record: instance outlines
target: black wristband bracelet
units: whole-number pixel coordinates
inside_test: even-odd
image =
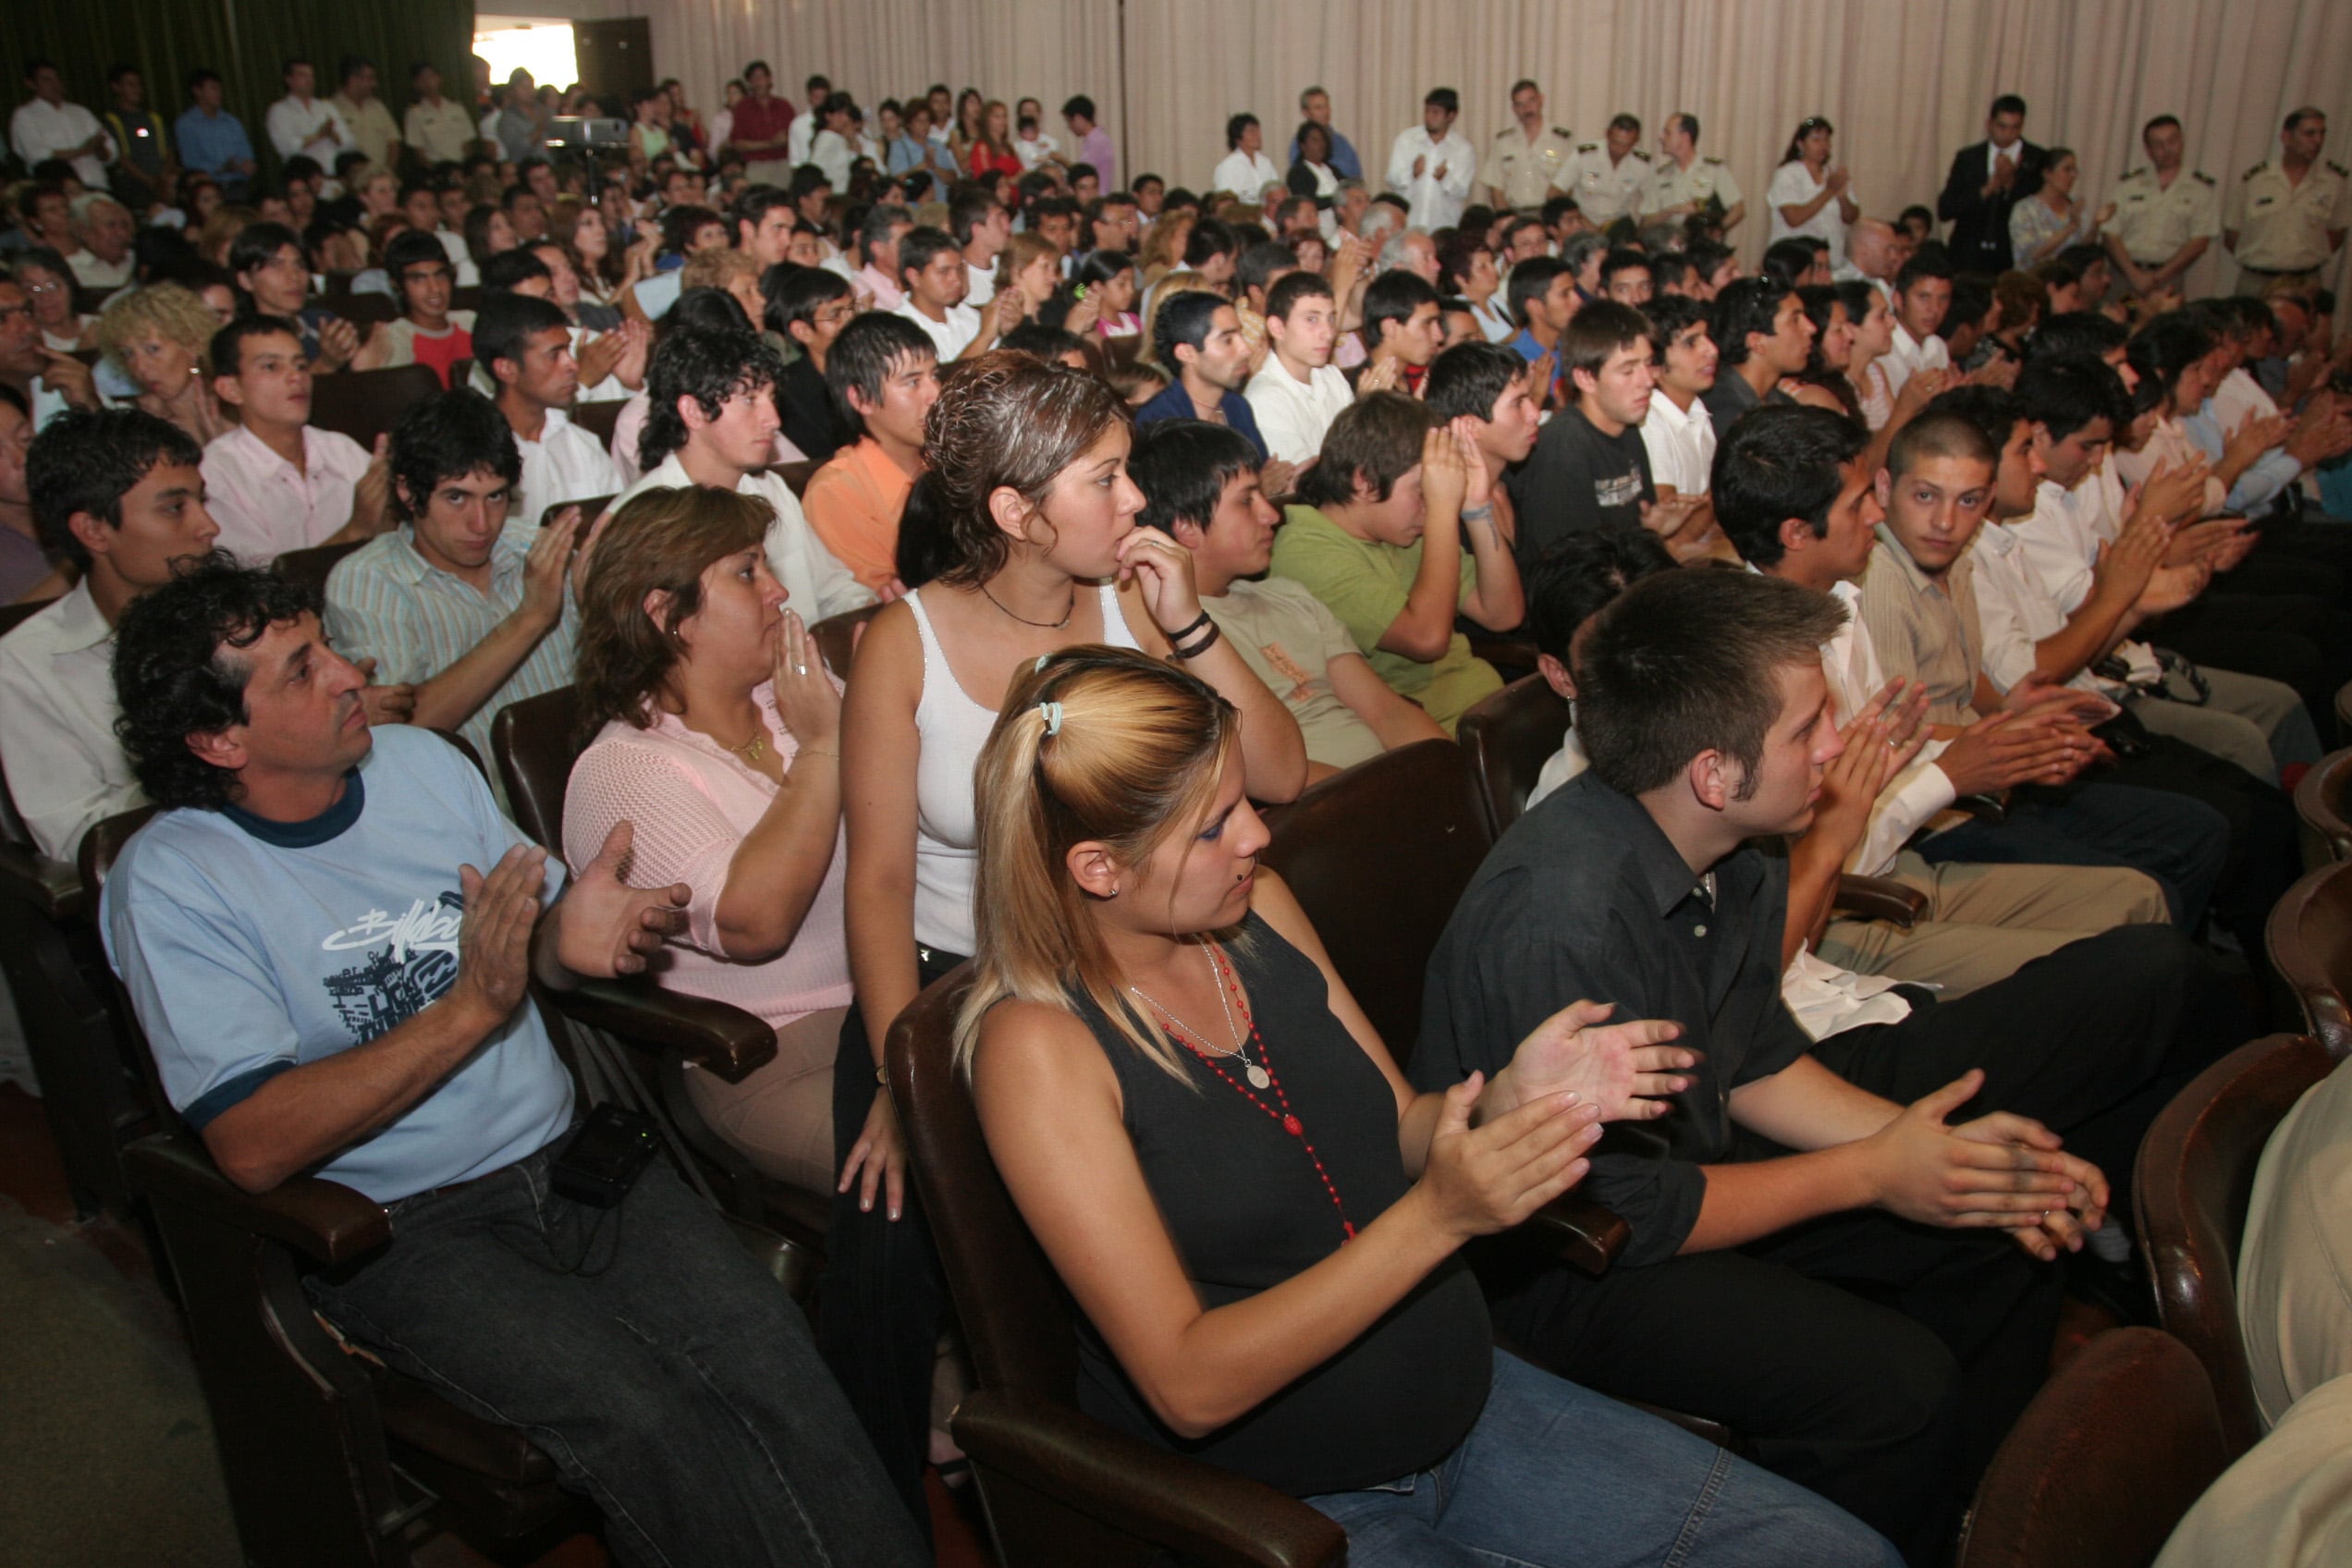
[[[1221,629],[1212,621],[1207,632],[1189,647],[1178,647],[1171,645],[1171,652],[1176,658],[1188,661],[1202,655],[1216,643],[1221,635]]]
[[[1210,614],[1204,608],[1196,619],[1181,630],[1166,633],[1171,648],[1200,631],[1203,627],[1211,623]]]

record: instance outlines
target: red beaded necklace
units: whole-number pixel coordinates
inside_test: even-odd
[[[1173,1037],[1228,1085],[1278,1123],[1283,1131],[1299,1142],[1341,1218],[1345,1242],[1354,1239],[1357,1231],[1346,1213],[1343,1201],[1298,1116],[1293,1111],[1253,1016],[1246,995],[1239,986],[1237,976],[1216,943],[1207,944],[1214,972],[1241,1009],[1241,1015],[1270,1089],[1280,1106],[1279,1111],[1249,1084],[1231,1074],[1203,1042],[1195,1042],[1178,1020],[1157,1003],[1151,1005],[1166,1018]]]

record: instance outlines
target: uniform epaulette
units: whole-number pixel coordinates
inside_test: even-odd
[[[1590,153],[1598,149],[1599,143],[1585,143],[1577,146],[1576,150],[1579,154]]]
[[[1700,161],[1706,164],[1721,166],[1725,161],[1720,157],[1703,156]]]
[[[2264,172],[2268,166],[2267,161],[2258,164],[2246,171],[2240,179],[2248,180]]]
[[[2121,177],[2121,180],[2129,180],[2138,178],[2150,171],[2145,167],[2126,169]]]
[[[2329,160],[2325,165],[2342,178],[2352,178],[2352,170],[2348,170],[2341,164]]]
[[[1550,128],[1553,134],[1563,141],[1573,141],[1573,132],[1567,128],[1556,126]]]
[[[1637,148],[1632,151],[1632,155],[1646,163],[1651,162],[1651,153]]]
[[[2192,178],[2208,186],[2213,186],[2217,183],[2213,178],[2200,170],[2192,170]]]

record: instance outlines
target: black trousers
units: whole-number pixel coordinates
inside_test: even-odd
[[[1973,1482],[2042,1379],[2055,1326],[2063,1277],[1995,1231],[1932,1229],[1871,1211],[1827,1216],[1733,1250],[1689,1255],[1588,1280],[1507,1238],[1481,1247],[1477,1259],[1502,1335],[1550,1369],[1596,1390],[1727,1422],[1752,1443],[1758,1462],[1837,1502],[1894,1540],[1914,1564],[1939,1562]],[[2248,1036],[2251,1023],[2199,950],[2169,926],[2131,926],[2074,944],[2025,967],[2009,980],[1946,1004],[1921,1000],[1909,1020],[1833,1035],[1816,1053],[1831,1069],[1888,1099],[1905,1103],[1980,1066],[1988,1085],[1954,1121],[2002,1109],[2037,1117],[2127,1183],[2130,1155],[2155,1112],[2190,1075]],[[1746,1134],[1733,1159],[1767,1158],[1787,1151]]]
[[[2144,640],[2175,650],[2199,665],[2276,680],[2294,688],[2303,699],[2324,746],[2336,744],[2335,692],[2352,679],[2352,617],[2322,594],[2316,579],[2335,579],[2334,569],[2309,562],[2302,594],[2249,582],[2248,592],[2237,591],[2235,573],[2223,582],[2233,586],[2207,594],[2145,631]],[[2238,572],[2282,570],[2288,563],[2257,555]]]

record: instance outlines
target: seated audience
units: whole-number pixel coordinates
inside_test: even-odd
[[[1719,442],[1740,415],[1759,403],[1795,400],[1783,383],[1804,372],[1813,340],[1813,327],[1795,288],[1770,275],[1736,280],[1722,289],[1709,307],[1709,334],[1719,350],[1719,371],[1710,388],[1702,397]]]
[[[1249,401],[1242,394],[1251,379],[1251,351],[1235,308],[1223,296],[1197,288],[1170,293],[1155,301],[1151,336],[1159,361],[1170,377],[1168,388],[1135,412],[1138,427],[1165,419],[1198,419],[1231,426],[1245,436],[1264,459],[1270,454]]]
[[[1330,363],[1339,335],[1339,308],[1329,283],[1311,273],[1297,270],[1281,278],[1268,292],[1264,319],[1269,349],[1263,366],[1248,382],[1244,395],[1269,457],[1298,468],[1316,458],[1331,421],[1354,399],[1344,374]]]
[[[1430,362],[1442,346],[1439,297],[1434,287],[1415,273],[1393,270],[1380,275],[1365,289],[1362,301],[1362,336],[1367,355],[1358,377],[1360,391],[1362,376],[1379,375],[1375,387],[1416,392]]]
[[[614,511],[648,489],[711,485],[765,498],[774,514],[766,543],[769,569],[812,622],[872,604],[876,595],[817,540],[788,484],[770,468],[778,423],[774,391],[781,369],[772,349],[749,331],[680,327],[665,335],[650,361],[648,412],[638,450],[645,472],[612,502]]]
[[[1199,606],[1189,554],[1165,534],[1133,525],[1143,498],[1121,472],[1132,440],[1124,407],[1098,378],[1002,351],[949,371],[926,424],[925,473],[909,508],[928,507],[943,542],[938,572],[875,617],[859,646],[844,717],[850,954],[858,997],[842,1032],[833,1108],[839,1188],[828,1233],[825,1296],[849,1308],[826,1313],[821,1339],[895,1482],[917,1501],[930,1415],[931,1354],[945,1310],[890,1098],[875,1091],[887,1028],[908,1000],[973,950],[974,767],[1000,692],[1039,655],[1081,643],[1109,643],[1185,660],[1247,716],[1243,769],[1258,799],[1294,798],[1307,766],[1297,726]]]
[[[1340,621],[1304,585],[1268,574],[1280,515],[1262,493],[1259,459],[1238,432],[1202,421],[1170,420],[1145,427],[1130,457],[1129,474],[1145,497],[1138,523],[1170,535],[1192,554],[1194,581],[1206,608],[1257,677],[1288,705],[1305,741],[1309,783],[1395,747],[1446,735],[1426,710],[1399,695],[1374,671]]]
[[[556,1460],[563,1484],[594,1499],[616,1550],[636,1558],[711,1562],[824,1557],[909,1566],[925,1561],[913,1524],[895,1504],[789,1295],[748,1256],[722,1218],[656,1160],[612,1209],[587,1207],[548,1185],[574,1114],[573,1088],[527,988],[641,971],[679,923],[686,886],[635,889],[619,879],[631,829],[621,822],[572,877],[506,820],[475,767],[423,729],[362,723],[360,671],[326,641],[309,594],[273,575],[221,561],[165,584],[125,619],[117,661],[127,752],[161,815],[129,843],[110,876],[99,923],[172,1101],[232,1182],[258,1194],[311,1170],[398,1208],[397,1239],[356,1268],[307,1277],[313,1301],[341,1334],[495,1419],[527,1427]]]
[[[1531,367],[1506,345],[1466,343],[1449,348],[1433,360],[1421,399],[1439,423],[1464,424],[1487,473],[1496,526],[1506,546],[1515,545],[1518,516],[1509,484],[1535,447],[1541,426],[1538,409],[1541,394]]]
[[[66,258],[80,288],[98,291],[118,288],[133,280],[134,263],[131,251],[136,227],[130,212],[112,197],[102,192],[87,192],[73,198],[70,206],[72,234],[80,245]]]
[[[178,285],[165,283],[135,288],[116,297],[101,313],[96,334],[106,359],[100,373],[119,372],[125,378],[135,406],[179,427],[202,446],[233,428],[206,375],[203,362],[218,324],[196,295]]]
[[[302,329],[301,349],[314,374],[332,374],[350,363],[362,347],[357,327],[308,300],[312,275],[307,255],[299,234],[282,223],[256,222],[240,228],[229,245],[226,263],[242,297],[239,304],[256,313],[295,322]],[[384,329],[378,326],[370,333],[371,347]]]
[[[1914,254],[1895,275],[1893,304],[1896,322],[1891,348],[1881,362],[1890,397],[1899,395],[1910,377],[1918,373],[1950,369],[1951,358],[1946,345],[1939,334],[1952,298],[1954,283],[1952,264],[1939,253],[1929,251]]]
[[[509,513],[521,462],[508,424],[488,399],[462,388],[411,404],[392,434],[389,457],[395,526],[335,565],[325,592],[326,628],[344,655],[373,667],[381,679],[414,687],[412,723],[459,732],[486,759],[495,715],[507,704],[570,683],[577,620],[572,584],[593,553],[587,545],[574,553],[584,525],[578,509],[569,509],[545,529]]]
[[[396,238],[387,248],[384,263],[400,298],[401,314],[374,333],[352,361],[354,368],[369,370],[420,362],[432,368],[446,389],[449,385],[450,368],[459,360],[474,358],[471,334],[475,312],[450,308],[456,280],[445,251],[435,237],[411,230]]]
[[[613,495],[623,487],[618,470],[596,437],[571,422],[570,410],[580,391],[579,363],[572,348],[572,330],[561,309],[549,300],[510,293],[489,295],[478,315],[472,335],[476,365],[496,386],[496,404],[515,439],[521,463],[520,484],[508,500],[514,516],[523,524],[537,526],[551,507]]]
[[[648,492],[618,514],[582,587],[577,664],[585,720],[596,736],[574,764],[564,796],[566,859],[584,866],[619,821],[635,823],[629,873],[640,882],[678,881],[693,889],[661,978],[664,988],[727,1001],[758,1014],[777,1032],[778,1056],[734,1084],[690,1064],[683,1072],[689,1095],[708,1123],[766,1174],[810,1193],[832,1190],[831,1068],[851,990],[844,940],[838,691],[762,554],[769,510],[763,497],[692,487]]]
[[[76,280],[65,259],[46,245],[35,245],[16,254],[12,274],[31,303],[33,320],[40,325],[42,344],[51,350],[71,353],[96,347],[96,316],[80,312],[76,306]]]
[[[1572,533],[1599,528],[1636,529],[1648,526],[1672,541],[1694,511],[1696,503],[1658,504],[1647,447],[1638,427],[1647,415],[1654,384],[1652,330],[1646,317],[1635,307],[1606,300],[1585,306],[1569,325],[1560,345],[1560,360],[1576,400],[1554,415],[1537,439],[1533,455],[1513,482],[1519,528],[1512,548],[1523,571]]]
[[[1513,824],[1472,882],[1433,955],[1413,1079],[1427,1089],[1503,1070],[1510,1042],[1572,1003],[1672,1023],[1697,1055],[1695,1086],[1652,1136],[1608,1139],[1594,1154],[1588,1191],[1630,1223],[1633,1238],[1605,1275],[1591,1279],[1528,1248],[1482,1256],[1482,1275],[1503,1332],[1600,1390],[1721,1418],[1746,1437],[1762,1465],[1840,1502],[1897,1540],[1914,1563],[1942,1562],[1972,1480],[2043,1377],[2061,1291],[2055,1262],[2107,1222],[2114,1180],[2089,1154],[2123,1163],[2164,1100],[2247,1026],[2234,1001],[2176,933],[2155,925],[2117,929],[1953,1005],[1919,1004],[1904,1022],[1809,1038],[1781,998],[1790,927],[1788,882],[1749,839],[1804,832],[1849,740],[1884,749],[1885,727],[1874,720],[1848,738],[1829,722],[1819,650],[1845,615],[1829,597],[1751,573],[1684,569],[1638,581],[1576,639],[1576,737],[1590,766]]]
[[[1361,398],[1335,420],[1317,463],[1305,472],[1274,545],[1273,571],[1304,586],[1337,616],[1378,674],[1401,694],[1418,703],[1449,734],[1466,709],[1503,683],[1492,666],[1475,655],[1455,623],[1458,614],[1495,631],[1510,631],[1524,619],[1519,571],[1495,520],[1489,472],[1463,420],[1439,426],[1427,404],[1400,393],[1380,392]]]
[[[2033,714],[1995,713],[1945,739],[1927,738],[1915,758],[1891,774],[1874,800],[1850,813],[1852,846],[1834,869],[1900,881],[1929,900],[1910,925],[1831,915],[1813,947],[1832,966],[1942,986],[1948,996],[1979,989],[2070,941],[2121,925],[2167,920],[2164,894],[2146,874],[2121,866],[1929,862],[1911,843],[1952,826],[1948,811],[1961,796],[2000,793],[2025,783],[2064,786],[2091,760],[2093,745],[2068,716],[2048,708]],[[1850,725],[1889,689],[1868,626],[1858,615],[1858,585],[1885,510],[1876,493],[1867,435],[1854,422],[1820,410],[1777,407],[1743,417],[1718,459],[1722,483],[1713,500],[1723,533],[1746,567],[1837,598],[1848,618],[1820,649],[1833,721]],[[1551,627],[1550,639],[1564,646],[1574,627]]]
[[[828,268],[788,265],[770,270],[761,281],[766,305],[761,319],[769,334],[779,336],[800,351],[786,366],[777,385],[777,403],[782,423],[781,433],[809,461],[827,462],[851,437],[825,382],[824,372],[831,344],[857,312],[851,285]]]
[[[1637,423],[1658,498],[1708,496],[1718,436],[1702,398],[1714,386],[1720,361],[1703,301],[1669,295],[1655,298],[1642,309],[1650,325],[1653,383],[1645,417]]]
[[[287,551],[369,540],[390,526],[389,438],[380,435],[374,455],[345,435],[311,426],[312,379],[296,323],[265,315],[246,315],[214,333],[209,349],[214,394],[237,417],[238,424],[205,446],[202,460],[206,504],[219,528],[218,545],[247,566],[267,566]]]
[[[1491,1082],[1415,1094],[1350,997],[1294,897],[1256,862],[1268,837],[1243,793],[1239,715],[1205,683],[1130,653],[1088,649],[1024,665],[978,762],[978,815],[990,826],[979,871],[978,978],[958,1022],[958,1042],[994,1163],[1081,1313],[1079,1403],[1115,1428],[1297,1495],[1349,1530],[1359,1562],[1687,1559],[1893,1564],[1893,1550],[1840,1511],[1677,1431],[1498,1351],[1460,1247],[1512,1227],[1584,1175],[1600,1121],[1648,1120],[1691,1062],[1660,1026],[1571,1009],[1528,1031]],[[1396,1476],[1448,1476],[1446,1507],[1401,1489]],[[1599,1088],[1601,1060],[1619,1062],[1632,1093]],[[1295,1169],[1303,1138],[1321,1186]],[[1273,1126],[1273,1096],[1297,1114]]]
[[[893,312],[915,324],[932,339],[940,365],[992,350],[1003,333],[1020,323],[1027,302],[1018,290],[1001,289],[977,309],[963,302],[970,285],[963,254],[946,232],[927,226],[912,228],[898,243],[898,265],[907,298]]]
[[[930,337],[888,312],[856,316],[839,334],[828,350],[824,373],[840,421],[857,437],[812,475],[802,501],[809,526],[824,547],[876,595],[886,595],[895,580],[899,522],[908,494],[922,472],[925,418],[938,395],[937,361]]]
[[[0,382],[0,605],[36,602],[63,593],[67,581],[44,552],[32,511],[27,482],[27,463],[34,432],[28,402],[16,388]]]

